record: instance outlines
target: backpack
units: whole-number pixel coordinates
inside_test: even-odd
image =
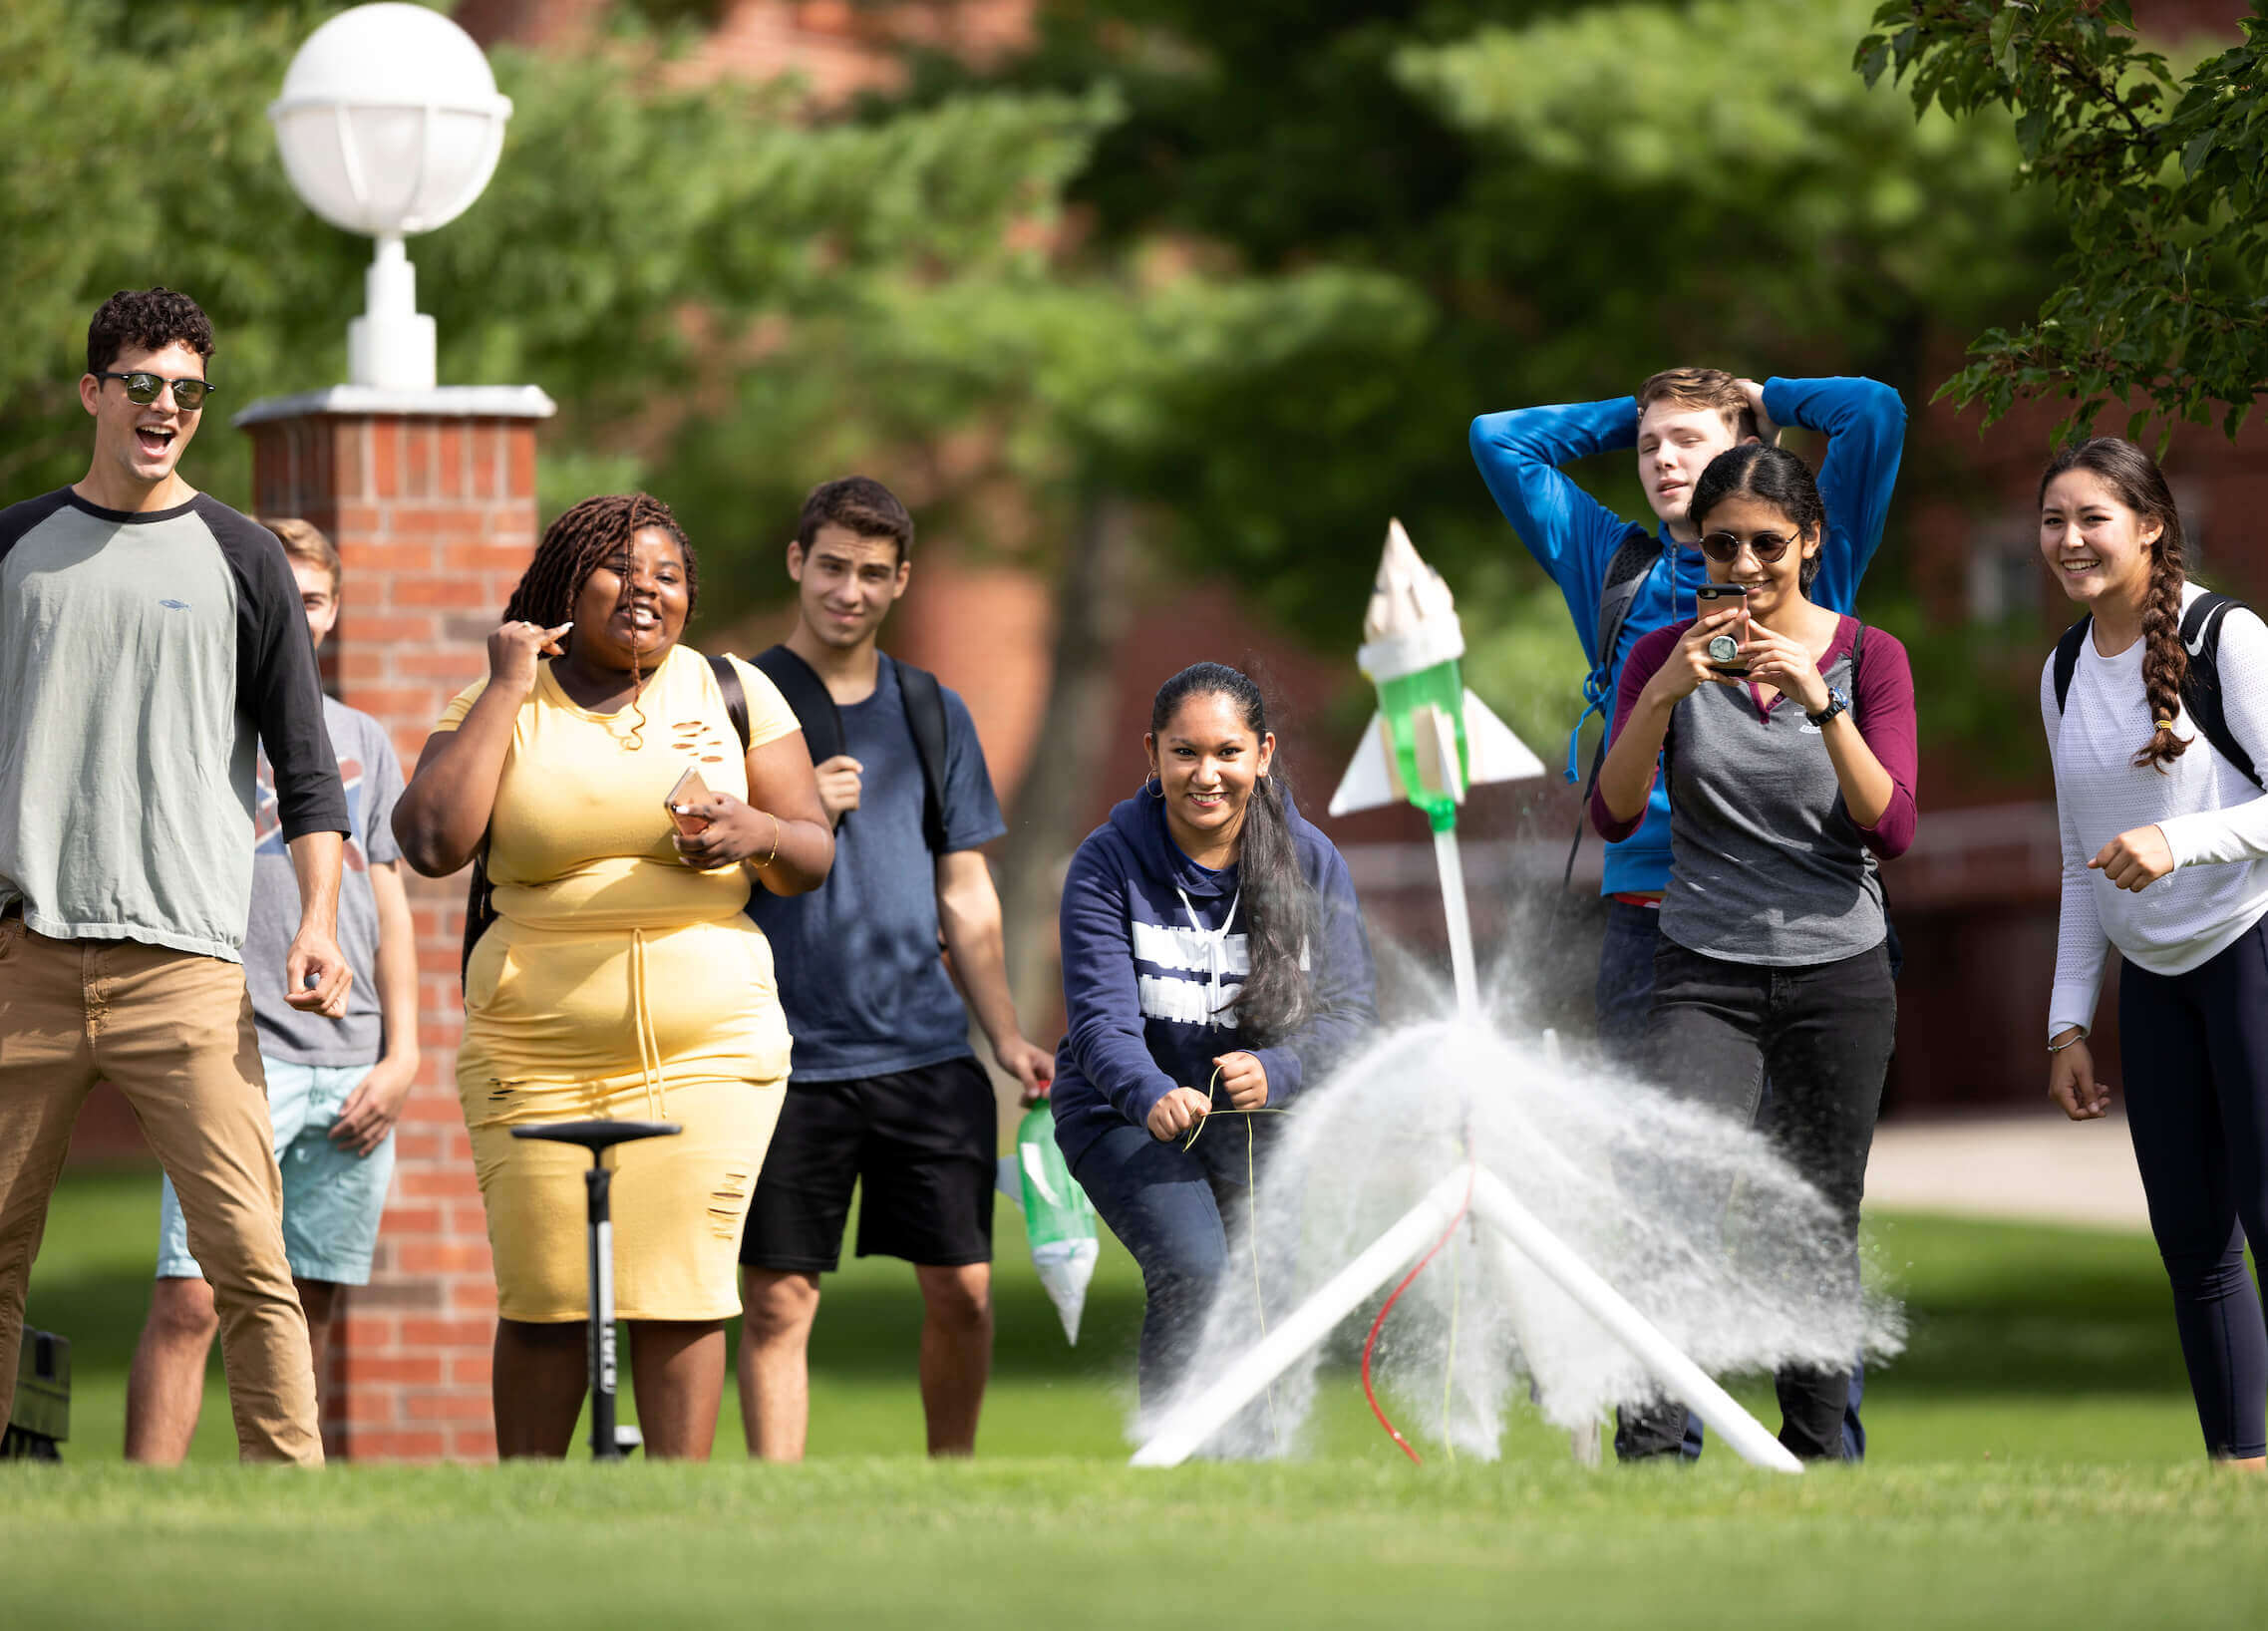
[[[946,852],[943,795],[945,780],[947,725],[941,685],[933,673],[891,657],[900,685],[901,701],[923,779],[923,839],[932,856]],[[839,710],[821,678],[805,660],[785,645],[777,645],[761,653],[752,664],[775,683],[801,724],[814,765],[845,752],[845,740]]]
[[[2215,750],[2249,780],[2268,791],[2252,759],[2233,736],[2226,719],[2217,672],[2217,646],[2221,623],[2231,610],[2252,609],[2230,596],[2207,590],[2196,597],[2184,613],[2178,631],[2189,660],[2180,689],[2181,702],[2195,725]],[[2065,707],[2082,648],[2092,626],[2091,614],[2070,626],[2059,640],[2054,657],[2054,688],[2059,712]]]
[[[496,918],[490,885],[486,872],[486,839],[472,860],[461,955],[461,989],[464,984],[475,947],[486,930]],[[729,658],[714,654],[707,659],[745,754],[753,734],[745,689]]]

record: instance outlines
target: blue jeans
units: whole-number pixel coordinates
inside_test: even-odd
[[[1228,1232],[1246,1224],[1248,1162],[1262,1162],[1272,1141],[1266,1130],[1274,1117],[1222,1117],[1187,1150],[1179,1140],[1162,1142],[1132,1123],[1111,1128],[1084,1150],[1072,1170],[1106,1224],[1134,1257],[1142,1273],[1147,1301],[1139,1342],[1137,1376],[1144,1410],[1167,1399],[1228,1265]]]
[[[1610,900],[1595,992],[1597,1038],[1602,1052],[1612,1064],[1640,1075],[1647,1066],[1647,1035],[1654,1004],[1656,951],[1660,944],[1659,909]],[[1688,1461],[1699,1458],[1704,1444],[1703,1423],[1681,1406],[1672,1404],[1653,1409],[1618,1412],[1615,1446],[1618,1459],[1632,1462],[1676,1453]],[[1863,1461],[1866,1439],[1860,1411],[1864,1385],[1863,1365],[1854,1362],[1842,1424],[1843,1460]],[[1893,930],[1890,940],[1893,976],[1902,959]]]

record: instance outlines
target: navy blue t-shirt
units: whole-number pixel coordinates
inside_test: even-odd
[[[797,1082],[851,1080],[905,1071],[970,1055],[966,1013],[939,956],[935,860],[923,840],[923,775],[893,660],[884,655],[871,697],[840,709],[846,753],[862,765],[860,804],[837,831],[834,864],[820,889],[785,898],[758,887],[748,908],[773,948],[780,993],[793,1041],[792,1072]],[[947,851],[971,850],[1006,831],[973,722],[958,694],[945,688],[946,748],[942,810]]]

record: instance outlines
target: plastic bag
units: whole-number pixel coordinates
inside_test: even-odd
[[[1096,1215],[1091,1202],[1071,1175],[1055,1139],[1053,1112],[1044,1103],[1029,1111],[1018,1128],[1015,1154],[1002,1157],[999,1187],[1022,1206],[1035,1268],[1062,1322],[1068,1341],[1076,1347],[1088,1288],[1100,1253]]]

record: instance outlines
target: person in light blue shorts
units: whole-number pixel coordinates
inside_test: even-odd
[[[327,1370],[328,1337],[340,1286],[367,1284],[394,1163],[393,1130],[418,1069],[416,940],[392,829],[392,812],[404,786],[398,759],[382,725],[328,697],[324,714],[351,812],[338,910],[337,941],[356,976],[346,1016],[332,1020],[285,1003],[282,952],[299,918],[297,887],[279,827],[273,778],[264,755],[258,765],[253,886],[246,936],[246,969],[282,1184],[285,1253],[306,1315],[318,1391]],[[169,1179],[162,1192],[159,1256],[152,1308],[134,1355],[128,1399],[126,1453],[131,1461],[173,1466],[186,1455],[200,1410],[206,1361],[217,1326],[212,1291],[189,1247],[183,1214]],[[342,573],[338,554],[327,538],[307,521],[263,521],[282,541],[299,586],[310,632],[318,648],[337,620]]]

